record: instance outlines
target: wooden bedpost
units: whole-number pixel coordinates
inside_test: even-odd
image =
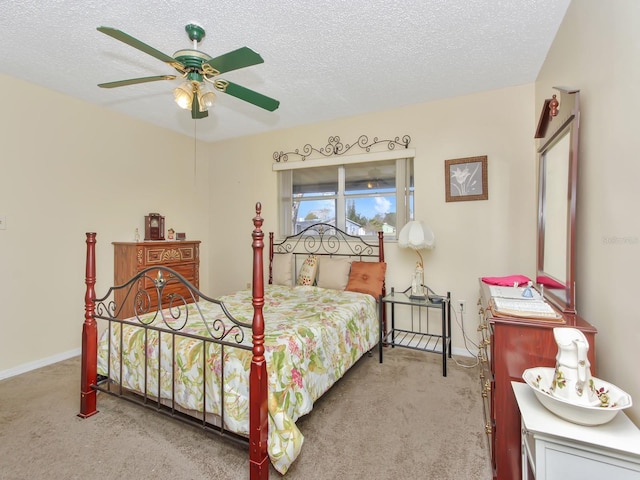
[[[263,315],[264,293],[263,261],[264,235],[261,229],[263,222],[261,215],[261,205],[259,201],[256,205],[256,215],[253,220],[254,228],[252,233],[253,263],[253,271],[252,302],[254,309],[254,313],[252,325],[253,351],[250,373],[250,430],[249,434],[250,458],[250,480],[267,480],[269,475],[269,463],[267,451],[268,421],[267,398],[267,373],[264,352],[264,319]]]
[[[82,339],[81,378],[81,404],[79,417],[86,418],[97,413],[96,402],[97,392],[91,386],[97,384],[97,325],[93,316],[95,312],[95,285],[96,281],[95,258],[95,253],[96,233],[86,233],[86,242],[87,246],[86,261],[86,276],[85,281],[86,285],[85,302],[85,318],[83,326]]]

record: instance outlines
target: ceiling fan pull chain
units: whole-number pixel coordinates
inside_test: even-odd
[[[194,180],[194,186],[195,186],[197,179],[197,123],[194,118],[194,123],[193,121],[194,127],[194,162],[193,166],[194,170],[193,176]]]

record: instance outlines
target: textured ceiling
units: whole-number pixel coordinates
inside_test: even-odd
[[[1,72],[173,130],[209,142],[440,99],[533,82],[571,0],[308,0],[241,0],[159,0],[48,0],[1,0],[0,34]],[[117,28],[166,54],[192,46],[183,28],[187,23],[198,23],[206,29],[206,36],[198,48],[214,57],[246,45],[261,54],[266,63],[228,73],[221,77],[280,100],[280,109],[270,113],[223,93],[207,118],[193,121],[189,112],[178,108],[173,101],[172,90],[180,80],[154,82],[111,89],[97,88],[98,83],[141,77],[176,73],[169,65],[95,30],[99,25]]]

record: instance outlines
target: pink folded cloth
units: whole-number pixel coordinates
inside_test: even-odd
[[[542,284],[546,287],[554,289],[564,289],[567,287],[563,284],[558,282],[550,277],[541,275],[537,277],[537,283]]]
[[[507,286],[513,286],[517,283],[517,286],[526,285],[531,279],[523,275],[509,275],[511,276],[495,277],[482,277],[481,280],[485,283],[492,285]]]

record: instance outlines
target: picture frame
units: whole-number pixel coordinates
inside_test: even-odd
[[[487,156],[476,156],[456,159],[445,160],[445,180],[446,202],[468,201],[479,200],[488,200],[488,193]]]

